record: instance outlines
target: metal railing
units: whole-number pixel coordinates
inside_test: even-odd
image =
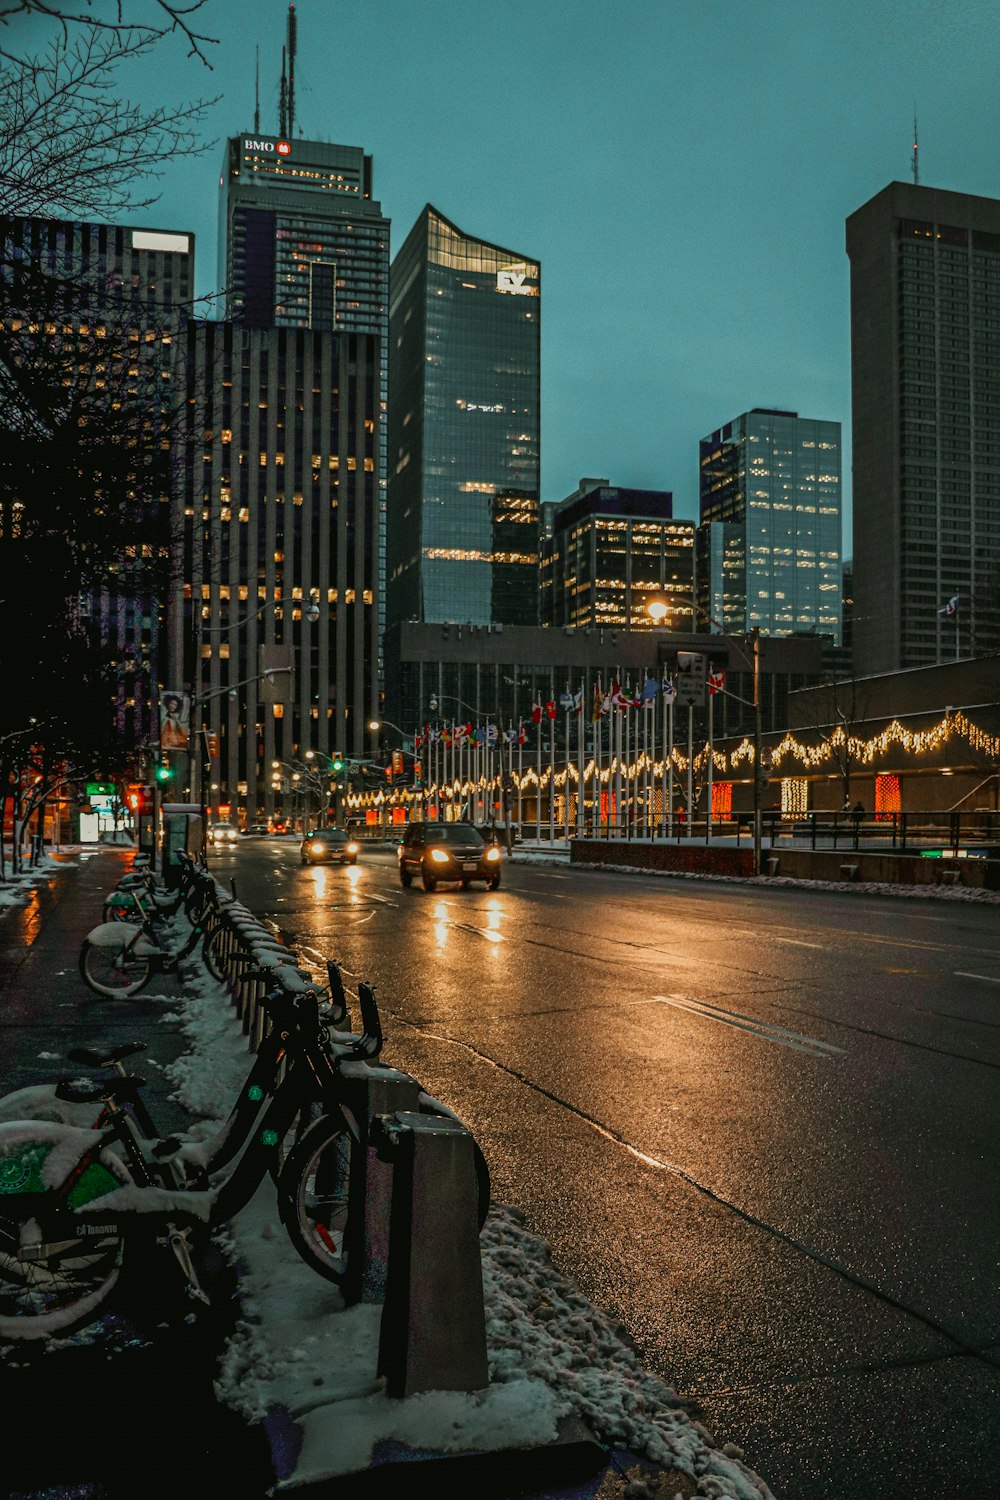
[[[1000,858],[1000,810],[955,809],[871,814],[852,811],[815,811],[792,816],[774,810],[762,813],[763,843],[769,847],[890,851],[918,854],[949,851],[953,855]],[[609,820],[586,825],[584,837],[628,841],[718,844],[739,846],[753,843],[752,813],[748,812],[713,818],[695,817],[689,822],[675,816],[672,829],[633,823],[620,826]],[[557,841],[563,830],[557,829]]]

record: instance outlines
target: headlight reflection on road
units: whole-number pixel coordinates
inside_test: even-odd
[[[446,945],[449,936],[450,920],[449,904],[444,901],[439,901],[434,906],[435,938],[438,949],[443,949]]]
[[[319,901],[327,896],[330,877],[330,871],[328,867],[318,866],[312,866],[309,871],[313,889],[312,893],[314,900]]]
[[[503,935],[500,930],[503,909],[499,901],[495,897],[488,900],[486,915],[486,927],[483,934],[491,943],[498,944],[503,941]]]
[[[345,867],[345,871],[352,901],[359,901],[359,887],[362,880],[362,872],[358,866],[354,865],[349,865]]]

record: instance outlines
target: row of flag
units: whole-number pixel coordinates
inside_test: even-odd
[[[659,698],[668,706],[676,698],[676,687],[670,675],[665,673],[661,682],[648,676],[638,693],[633,694],[630,684],[623,686],[616,679],[606,691],[597,683],[589,713],[594,724],[614,711],[625,711],[652,707]],[[440,742],[447,747],[469,745],[492,746],[499,742],[522,745],[527,742],[527,733],[522,723],[505,731],[491,723],[476,727],[470,722],[438,727],[428,723],[415,737],[415,748]],[[556,699],[538,700],[531,709],[531,720],[535,726],[555,719],[559,711],[581,714],[584,708],[584,690],[582,686],[575,693],[569,688]],[[725,690],[725,671],[710,671],[707,681],[708,691],[712,695]]]

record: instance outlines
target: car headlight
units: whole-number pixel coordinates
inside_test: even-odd
[[[346,845],[346,852],[353,855],[358,853],[358,844],[351,842]]]
[[[495,861],[500,859],[500,849],[496,846],[490,846],[486,851],[486,859],[489,861]]]
[[[324,850],[324,844],[318,841],[311,844],[310,847],[311,852],[318,853],[322,853]]]
[[[432,849],[430,852],[432,861],[439,863],[445,863],[449,862],[449,857],[448,853],[441,849]]]

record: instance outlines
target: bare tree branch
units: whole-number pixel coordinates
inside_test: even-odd
[[[0,25],[8,26],[18,16],[39,16],[56,22],[60,26],[64,44],[69,45],[70,28],[85,27],[107,33],[119,46],[134,41],[151,41],[176,33],[182,36],[189,48],[188,55],[198,57],[206,67],[212,67],[204,48],[218,44],[218,39],[195,30],[191,19],[201,8],[206,0],[189,0],[185,5],[173,0],[152,0],[154,19],[143,21],[126,19],[123,0],[115,0],[111,19],[102,19],[93,13],[93,0],[77,0],[77,4],[63,3],[59,0],[0,0]],[[0,56],[16,61],[1,47]]]
[[[70,217],[113,218],[124,209],[150,206],[160,196],[154,192],[136,198],[133,185],[140,178],[147,184],[161,176],[169,159],[200,154],[215,143],[199,141],[197,128],[214,99],[147,110],[118,96],[114,75],[118,64],[147,52],[155,44],[151,38],[116,39],[91,26],[69,43],[55,40],[45,55],[13,63],[0,77],[0,213],[15,215],[61,214]]]

